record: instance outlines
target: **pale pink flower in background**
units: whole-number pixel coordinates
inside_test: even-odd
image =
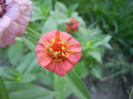
[[[32,10],[31,4],[32,4],[30,0],[0,0],[0,47],[4,47],[8,45],[13,45],[15,43],[15,39],[16,37],[20,37],[23,36],[27,28],[28,24],[29,20],[30,22],[31,16],[30,17]]]
[[[36,48],[37,57],[38,59],[38,63],[43,67],[52,72],[54,72],[58,75],[61,76],[65,76],[66,74],[66,72],[70,71],[70,70],[75,67],[73,66],[77,64],[81,57],[82,46],[79,42],[74,39],[73,39],[71,35],[64,32],[58,31],[59,30],[54,30],[52,31],[47,33],[43,35],[41,39],[40,39]]]

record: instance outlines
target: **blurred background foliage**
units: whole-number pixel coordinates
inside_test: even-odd
[[[41,67],[37,62],[35,52],[35,48],[41,36],[42,35],[52,30],[56,29],[67,32],[65,29],[66,23],[70,21],[70,18],[74,18],[80,22],[79,30],[72,33],[69,33],[77,40],[82,44],[83,51],[82,52],[82,57],[78,64],[73,68],[76,72],[80,79],[89,79],[92,77],[100,81],[103,81],[111,79],[115,77],[120,77],[120,79],[123,83],[125,87],[125,94],[132,98],[131,88],[133,91],[133,64],[132,62],[133,50],[133,0],[37,0],[32,0],[32,4],[33,10],[29,27],[24,37],[20,38],[16,38],[16,43],[12,46],[4,48],[0,48],[0,81],[5,83],[5,86],[3,83],[0,85],[4,86],[0,89],[0,96],[1,95],[1,90],[4,90],[6,99],[8,99],[8,92],[11,99],[53,99],[54,97],[57,99],[65,99],[69,96],[72,99],[74,98],[70,96],[72,93],[80,99],[84,98],[81,94],[80,89],[76,87],[75,83],[72,83],[71,79],[66,79],[70,77],[69,76],[62,78],[56,75]],[[103,74],[108,71],[104,71],[103,67],[109,70],[108,76]],[[1,96],[0,99],[4,99],[4,96]],[[130,83],[126,84],[128,79]]]

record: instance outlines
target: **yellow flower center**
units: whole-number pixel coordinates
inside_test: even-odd
[[[59,61],[63,59],[64,58],[68,57],[69,54],[68,54],[67,50],[68,46],[67,41],[61,38],[61,36],[60,31],[56,31],[55,34],[55,39],[52,38],[50,42],[51,43],[44,43],[45,48],[45,52],[50,54],[53,58],[54,61]]]

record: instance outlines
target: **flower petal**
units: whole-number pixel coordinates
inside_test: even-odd
[[[68,58],[71,63],[75,65],[77,64],[81,57],[82,56],[81,53],[71,53],[73,54],[69,54]]]
[[[61,35],[60,31],[57,30],[55,33],[55,42],[57,42],[61,40]]]
[[[13,4],[8,5],[6,10],[7,10],[5,14],[6,15],[8,16],[13,20],[17,19],[20,14],[19,8],[19,4],[15,2],[11,3]]]
[[[61,34],[62,39],[68,40],[69,39],[72,37],[71,35],[65,32],[60,31],[62,32],[60,32]]]
[[[47,66],[43,67],[50,71],[53,72],[55,71],[55,62],[51,61],[53,62],[50,62]]]
[[[10,25],[11,21],[11,20],[8,16],[4,15],[0,20],[0,31],[4,31],[3,30]]]
[[[11,3],[12,2],[14,1],[12,0],[6,0],[5,3],[7,5]]]
[[[58,30],[54,30],[52,31],[51,31],[43,35],[41,39],[40,39],[38,43],[41,44],[43,44],[47,42],[49,43],[51,40],[52,37],[54,40],[55,36],[55,32]]]
[[[80,42],[78,42],[78,41],[72,38],[68,40],[67,43],[67,44],[72,45]]]
[[[45,51],[40,51],[36,53],[37,57],[38,60],[43,54],[44,56],[45,52]]]
[[[56,68],[55,66],[55,73],[60,76],[65,76],[66,74],[66,72],[62,62],[60,61],[56,61],[55,64]]]
[[[48,54],[45,54],[43,55],[39,58],[38,63],[43,67],[47,66],[51,61],[52,57]]]
[[[54,30],[49,32],[45,34],[43,35],[45,35],[49,38],[53,38],[54,40],[55,36],[55,32],[58,30]]]
[[[68,51],[73,52],[81,52],[82,50],[82,45],[79,43],[75,43],[77,44],[70,45],[70,48],[69,46]]]
[[[38,44],[42,44],[42,45],[47,42],[50,42],[50,39],[44,34],[40,40],[39,40]]]
[[[64,68],[65,68],[66,72],[70,71],[73,67],[74,69],[74,65],[67,59],[63,59],[65,60],[62,60]]]
[[[44,51],[45,50],[45,46],[41,44],[38,44],[36,48],[36,51],[34,52]]]

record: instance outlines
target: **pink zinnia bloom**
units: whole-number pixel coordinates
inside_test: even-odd
[[[29,22],[31,18],[30,15],[32,11],[31,2],[30,0],[0,0],[0,47],[4,47],[8,45],[12,45],[16,42],[15,41],[16,36],[20,36],[19,37],[23,36],[27,28],[28,22]]]
[[[73,32],[78,30],[79,24],[80,23],[76,20],[77,19],[71,18],[70,22],[67,22],[66,25],[66,31]]]
[[[77,64],[81,57],[82,46],[79,42],[72,38],[71,38],[72,36],[64,32],[58,31],[59,30],[54,30],[52,31],[47,33],[43,35],[41,39],[40,39],[36,48],[37,57],[38,59],[38,63],[43,67],[52,72],[54,72],[58,75],[61,76],[65,76],[66,74],[66,72],[70,71],[74,66],[75,65]]]

